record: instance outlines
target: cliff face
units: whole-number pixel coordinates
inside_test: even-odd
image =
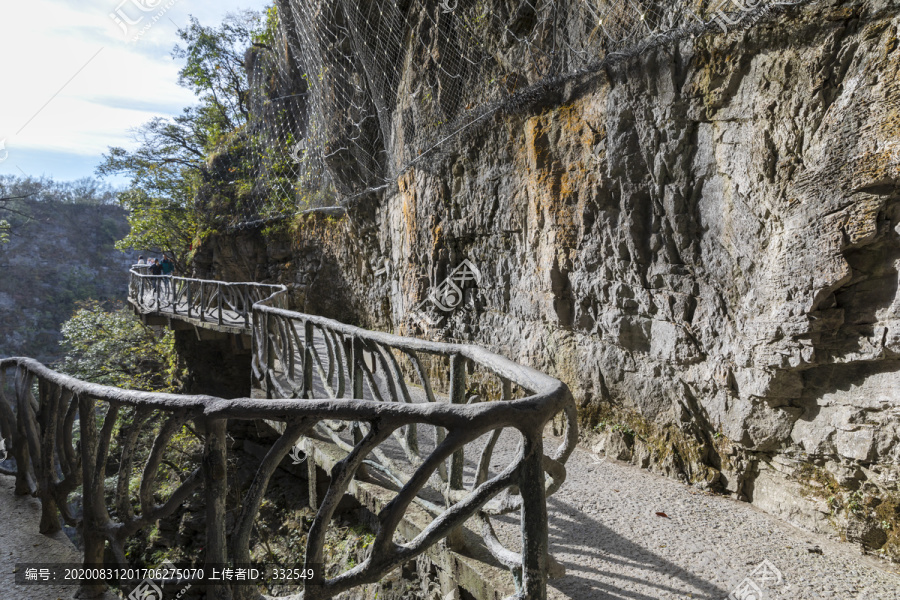
[[[31,216],[30,220],[18,219],[9,243],[0,250],[0,356],[29,356],[48,363],[59,360],[60,325],[72,315],[76,302],[90,299],[124,301],[127,294],[128,270],[135,258],[114,249],[114,242],[127,234],[128,226],[124,210],[116,206],[100,206],[51,202],[23,201],[21,210]]]
[[[558,376],[570,384],[594,443],[609,454],[741,498],[805,527],[829,531],[834,524],[846,538],[900,557],[900,294],[900,5],[896,2],[818,3],[745,32],[691,41],[649,52],[610,69],[584,93],[572,94],[556,106],[531,114],[506,116],[462,139],[456,149],[425,167],[407,171],[375,207],[363,203],[338,223],[306,216],[281,237],[241,234],[267,266],[264,275],[300,285],[298,307],[397,332],[472,341]],[[464,258],[478,266],[482,279],[455,311],[413,311]],[[249,276],[228,253],[234,239],[213,236],[201,257],[203,271]]]

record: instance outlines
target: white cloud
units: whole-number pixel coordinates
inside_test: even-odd
[[[110,145],[132,146],[129,132],[154,116],[173,116],[195,101],[191,93],[177,85],[177,73],[181,64],[169,55],[178,41],[176,29],[187,24],[189,15],[197,16],[204,25],[219,24],[226,13],[245,8],[264,9],[269,1],[125,0],[80,0],[77,4],[67,0],[32,0],[0,3],[0,38],[4,54],[0,100],[0,140],[6,139],[10,157],[0,165],[0,173],[49,173],[39,161],[42,152],[59,157],[59,153],[98,158]],[[110,15],[118,10],[132,21],[142,18],[126,35]],[[22,150],[21,158],[28,157],[28,166],[16,163],[17,148]],[[135,7],[140,4],[155,9],[143,13]],[[134,35],[150,25],[135,41]]]

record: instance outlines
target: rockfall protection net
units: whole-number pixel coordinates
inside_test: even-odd
[[[265,199],[265,206],[253,207],[257,220],[306,208],[337,205],[389,185],[408,168],[433,162],[465,131],[487,122],[497,113],[510,113],[547,101],[569,82],[657,46],[692,37],[746,28],[805,0],[789,2],[726,0],[696,3],[685,0],[387,0],[276,0],[271,38],[248,57],[253,118],[248,126],[248,150],[256,174],[250,196]]]

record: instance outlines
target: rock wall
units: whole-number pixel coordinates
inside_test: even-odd
[[[251,376],[251,354],[248,349],[238,345],[234,335],[203,332],[204,339],[197,339],[197,333],[194,329],[175,330],[175,349],[179,359],[179,366],[183,369],[182,392],[189,394],[202,394],[225,398],[248,398],[252,395]]]
[[[611,68],[577,92],[565,89],[558,104],[528,113],[504,116],[458,140],[456,149],[400,177],[394,190],[356,205],[342,221],[302,216],[279,233],[213,236],[200,253],[202,272],[250,276],[236,265],[234,243],[251,244],[267,278],[298,284],[298,308],[400,333],[472,341],[565,379],[580,405],[588,443],[619,458],[746,500],[802,526],[840,534],[888,555],[900,556],[900,309],[900,2],[851,2],[818,2],[745,32],[693,40],[650,52]],[[412,309],[464,258],[476,264],[483,279],[460,306],[434,325]]]

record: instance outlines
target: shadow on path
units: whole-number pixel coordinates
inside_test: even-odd
[[[578,509],[555,497],[548,499],[548,508],[551,516],[550,539],[551,552],[567,569],[566,577],[550,582],[550,586],[572,598],[658,600],[663,592],[680,597],[692,594],[691,598],[719,600],[727,596],[729,592],[649,550],[637,543],[620,535]],[[571,555],[578,555],[577,563],[567,558]],[[635,573],[631,575],[620,572],[624,569]],[[610,569],[615,564],[619,569]]]

